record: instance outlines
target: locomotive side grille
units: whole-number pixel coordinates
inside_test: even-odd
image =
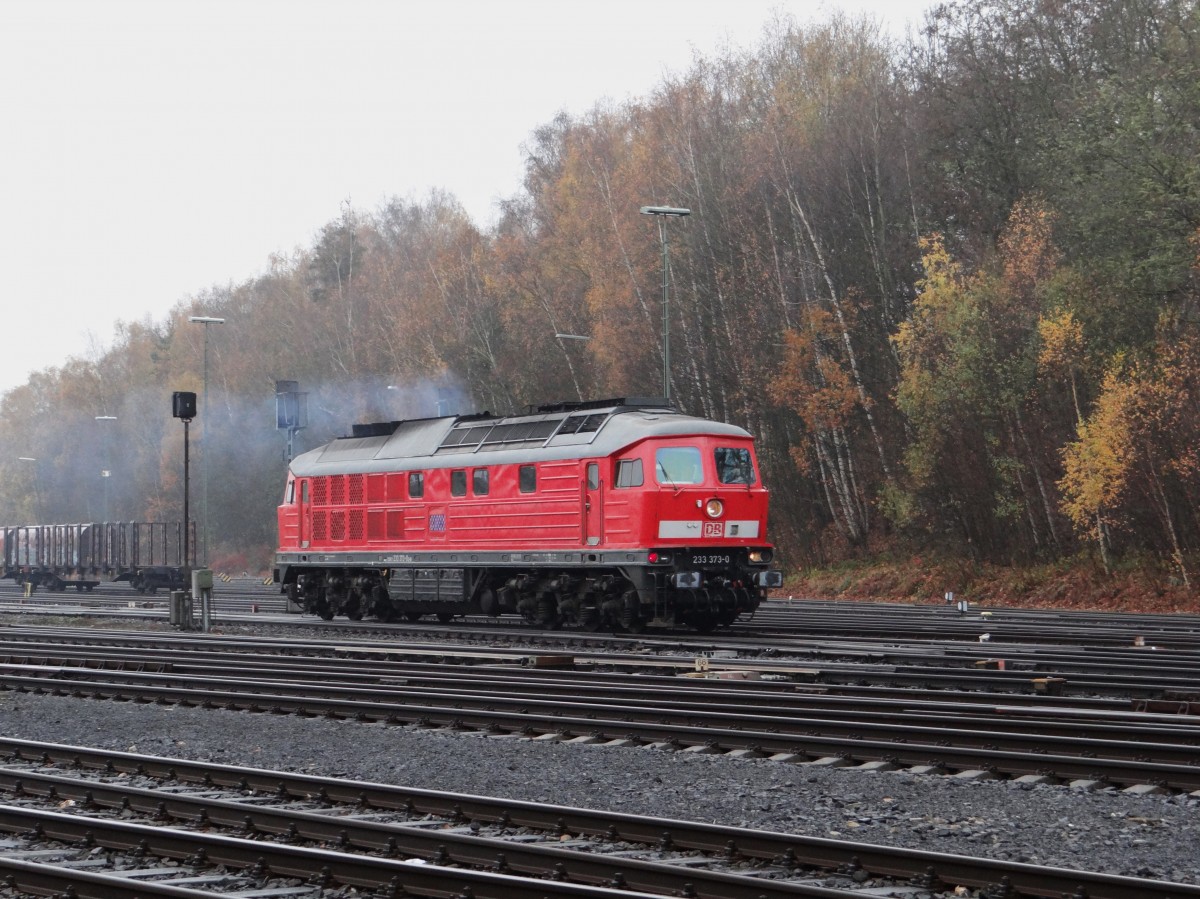
[[[317,477],[312,479],[312,485],[313,505],[324,506],[329,504],[329,478],[325,477]]]
[[[338,509],[330,512],[330,539],[333,541],[344,542],[346,538],[346,510]]]
[[[314,511],[312,517],[312,539],[317,542],[323,542],[328,540],[328,512],[324,511]]]
[[[330,478],[330,504],[335,505],[345,505],[346,501],[346,476],[335,475]]]
[[[353,474],[348,477],[349,498],[348,501],[350,505],[362,505],[365,493],[364,486],[364,476],[361,474]]]
[[[355,509],[351,509],[349,515],[349,537],[351,541],[360,542],[365,538],[365,510],[360,508]]]

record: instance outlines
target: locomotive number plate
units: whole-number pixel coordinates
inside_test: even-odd
[[[691,564],[697,566],[707,566],[730,565],[733,558],[729,555],[701,554],[694,554],[692,558]]]

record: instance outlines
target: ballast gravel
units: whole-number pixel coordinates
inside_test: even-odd
[[[0,693],[0,727],[5,736],[448,791],[675,818],[1196,884],[1200,884],[1200,799],[1185,795],[1148,795],[1000,781],[966,781],[942,775],[867,771],[641,748],[575,744],[243,712],[11,693]]]

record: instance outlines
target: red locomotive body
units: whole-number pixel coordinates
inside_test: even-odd
[[[760,480],[751,434],[735,426],[683,415],[658,400],[627,399],[540,407],[537,413],[512,417],[456,416],[355,427],[355,432],[294,459],[278,514],[279,534],[276,577],[294,603],[329,620],[333,615],[395,617],[519,614],[539,626],[579,625],[595,629],[690,626],[704,632],[755,610],[769,587],[780,586],[781,572],[769,568],[774,549],[765,540],[767,493]]]

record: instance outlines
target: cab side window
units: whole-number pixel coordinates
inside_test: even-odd
[[[644,484],[643,465],[641,458],[618,460],[615,484],[617,488],[639,487]]]
[[[453,470],[451,473],[451,496],[465,496],[466,492],[466,470]]]

